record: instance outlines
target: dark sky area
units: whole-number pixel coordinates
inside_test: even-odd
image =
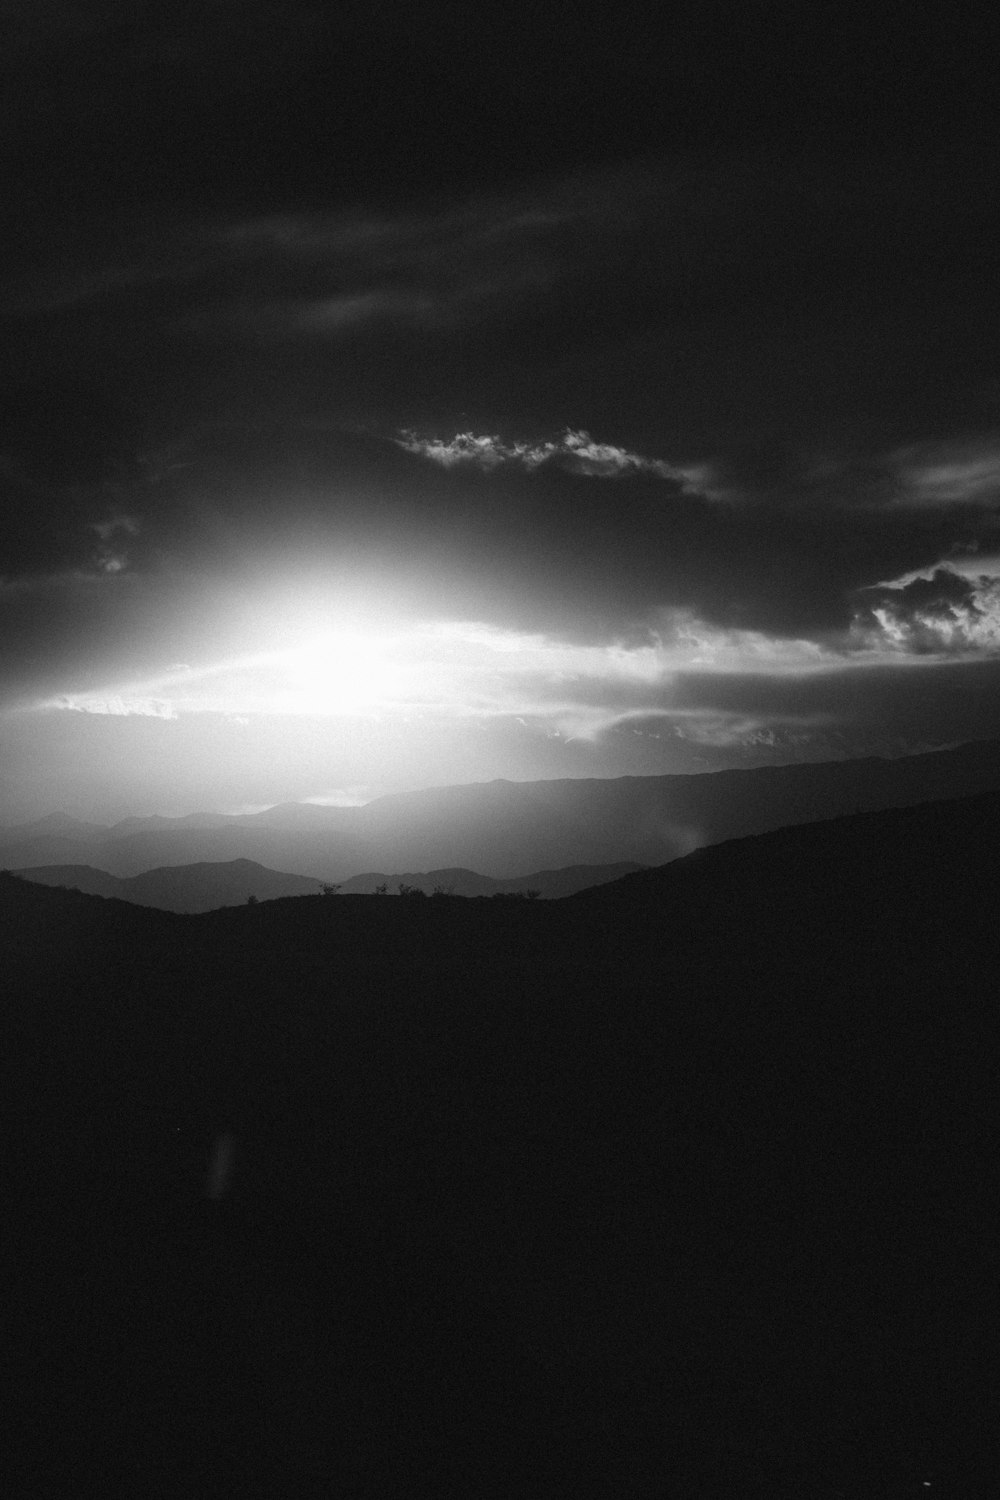
[[[618,775],[913,750],[1000,732],[1000,284],[995,267],[1000,211],[991,52],[966,15],[901,6],[624,2],[591,23],[573,6],[65,2],[2,3],[0,174],[0,822],[63,809],[90,816],[262,805],[292,797],[355,801],[391,788],[502,776]]]

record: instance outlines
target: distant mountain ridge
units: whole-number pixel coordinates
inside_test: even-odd
[[[322,880],[277,872],[247,859],[157,868],[134,877],[121,878],[87,865],[58,865],[23,868],[13,871],[19,878],[53,887],[75,889],[85,893],[175,913],[198,913],[246,903],[251,897],[260,902],[321,893]],[[431,895],[436,891],[463,897],[486,897],[515,891],[536,890],[541,898],[554,899],[570,895],[589,886],[614,881],[641,868],[633,863],[604,866],[580,866],[540,872],[509,880],[496,880],[464,868],[390,874],[376,871],[358,875],[339,885],[342,894],[371,894],[384,885],[388,895],[398,896],[400,885]]]
[[[91,894],[167,911],[191,914],[244,903],[252,896],[259,901],[318,894],[321,883],[315,879],[272,871],[248,859],[227,862],[207,863],[154,869],[133,877],[121,878],[87,865],[45,866],[12,871],[20,878],[45,885],[73,888]]]
[[[521,879],[524,871],[625,863],[658,866],[708,844],[844,815],[1000,790],[1000,741],[982,741],[892,760],[875,758],[681,775],[521,782],[498,781],[432,788],[386,796],[357,808],[283,804],[252,815],[194,814],[182,819],[130,819],[99,831],[60,816],[0,832],[0,865],[15,869],[57,865],[86,865],[126,878],[158,867],[251,860],[274,871],[345,882],[363,871],[468,869],[498,880]]]

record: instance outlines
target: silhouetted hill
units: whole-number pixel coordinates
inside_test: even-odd
[[[574,893],[573,900],[582,906],[607,907],[634,915],[670,910],[678,899],[693,911],[702,900],[717,908],[721,900],[739,897],[740,911],[758,910],[761,899],[787,910],[831,906],[858,919],[884,911],[893,915],[931,911],[953,918],[956,897],[992,900],[995,894],[992,864],[1000,830],[1000,792],[856,815],[785,828],[700,849],[670,864],[629,873],[612,883]]]
[[[877,758],[676,776],[490,783],[428,789],[380,798],[362,807],[319,807],[292,803],[257,814],[228,817],[212,813],[136,827],[128,819],[125,834],[111,829],[97,840],[33,831],[32,825],[0,835],[0,862],[10,868],[84,863],[123,877],[163,866],[250,859],[270,869],[333,881],[347,880],[360,871],[469,868],[498,879],[520,879],[525,871],[625,862],[656,866],[700,847],[781,827],[865,811],[1000,790],[1000,744],[990,741],[891,760]]]
[[[341,894],[370,894],[384,884],[388,894],[398,894],[400,885],[421,890],[426,894],[441,893],[467,897],[493,896],[497,894],[536,891],[541,899],[558,899],[588,887],[617,880],[641,867],[633,864],[614,864],[602,866],[572,866],[564,869],[539,871],[512,879],[495,879],[467,869],[448,868],[422,872],[397,873],[371,872],[354,876],[340,885]]]
[[[894,1496],[994,1494],[1000,1451],[993,1399],[1000,1380],[995,1304],[998,1129],[995,870],[1000,797],[992,795],[793,828],[728,844],[563,901],[287,899],[184,917],[0,877],[6,1003],[1,1010],[4,1207],[17,1291],[6,1349],[22,1373],[6,1464],[12,1493],[281,1494],[692,1497]]]

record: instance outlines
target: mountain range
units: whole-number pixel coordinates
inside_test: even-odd
[[[182,818],[129,818],[108,828],[59,815],[0,831],[0,865],[14,869],[85,864],[121,878],[163,867],[249,860],[275,871],[332,882],[347,881],[365,871],[429,871],[467,869],[498,880],[523,880],[525,871],[556,870],[578,865],[661,865],[704,845],[852,813],[1000,790],[1000,741],[982,741],[895,759],[874,758],[680,775],[517,782],[504,781],[429,788],[382,797],[357,808],[291,803],[244,815],[192,814]]]
[[[88,865],[48,865],[16,870],[11,873],[32,882],[125,901],[142,906],[180,913],[196,913],[245,903],[251,899],[263,902],[294,896],[316,895],[324,883],[316,879],[273,871],[249,859],[160,867],[129,878],[118,877]],[[536,891],[541,898],[562,898],[586,887],[612,881],[640,867],[625,863],[606,866],[577,866],[559,870],[541,871],[513,880],[493,879],[462,868],[392,874],[372,872],[354,876],[337,887],[339,894],[372,894],[384,887],[384,893],[396,897],[402,889],[467,897],[484,897],[523,891]]]

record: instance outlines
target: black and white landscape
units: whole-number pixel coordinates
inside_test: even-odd
[[[0,1189],[5,1262],[0,1497],[29,1500],[984,1500],[1000,1495],[998,836],[1000,832],[1000,135],[995,52],[972,8],[751,0],[624,0],[601,10],[494,0],[3,0],[0,73]]]

